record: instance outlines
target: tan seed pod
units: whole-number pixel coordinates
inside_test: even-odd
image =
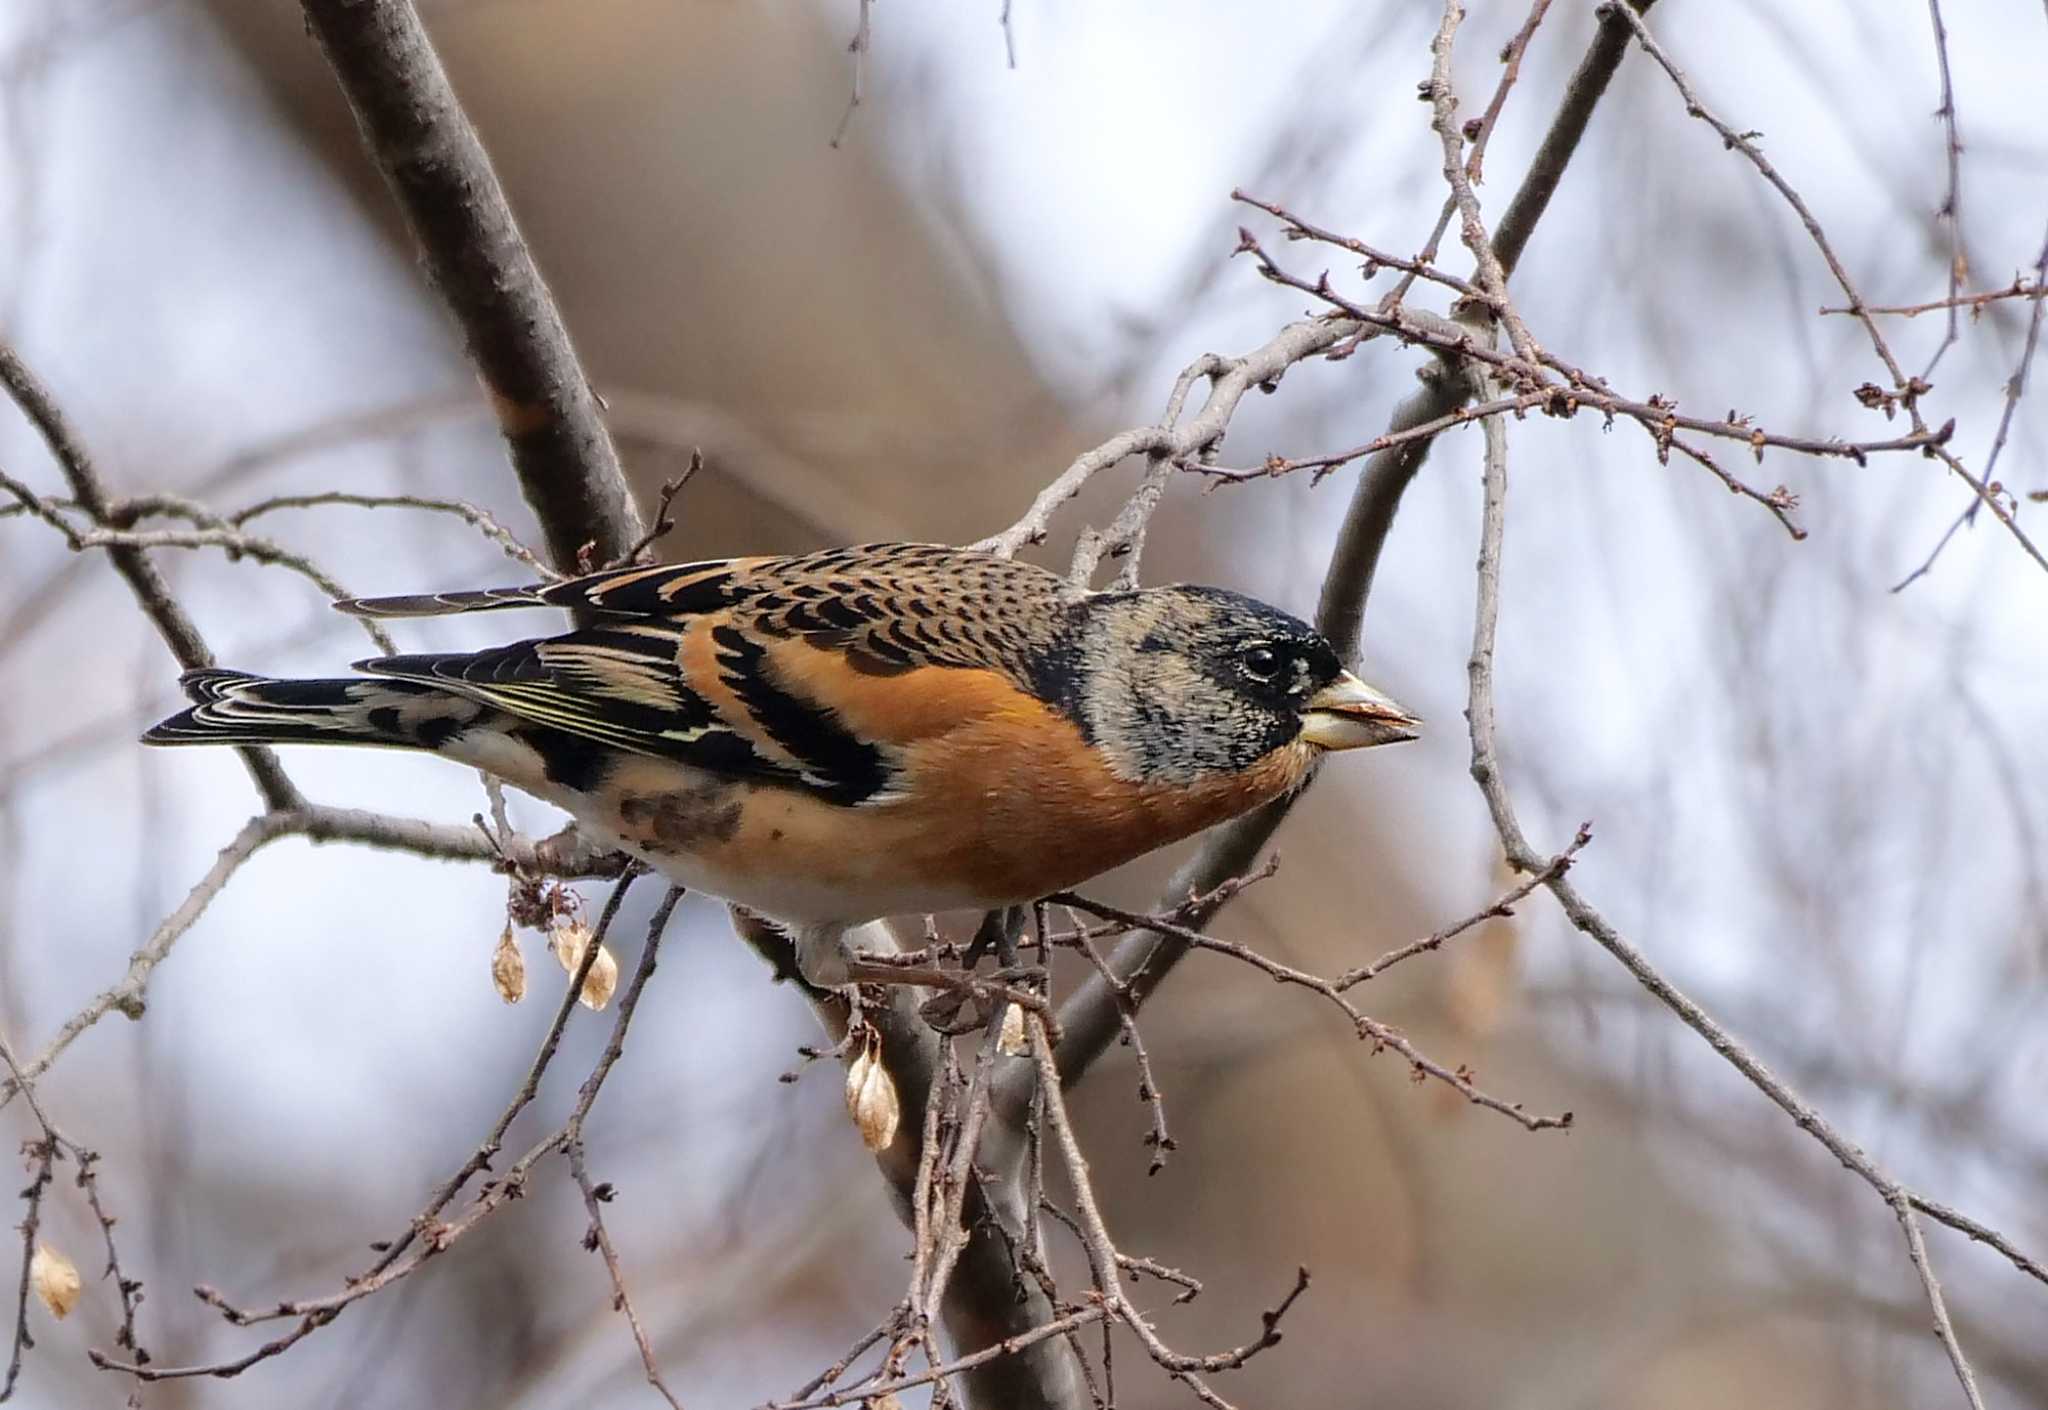
[[[872,1397],[862,1403],[868,1410],[903,1410],[902,1403],[895,1394],[889,1393],[876,1397]]]
[[[31,1287],[56,1318],[64,1319],[77,1303],[82,1289],[82,1282],[77,1268],[67,1257],[47,1244],[39,1242],[31,1259],[29,1273]]]
[[[1014,1002],[1006,1007],[997,1043],[998,1052],[1007,1056],[1023,1056],[1029,1054],[1023,1008]]]
[[[871,1037],[848,1066],[845,1095],[848,1111],[868,1150],[879,1153],[893,1142],[900,1120],[900,1104],[895,1084],[880,1057],[878,1043]]]
[[[597,956],[585,978],[578,1000],[588,1008],[602,1011],[607,1005],[618,985],[619,965],[608,948],[600,945]],[[551,932],[550,941],[554,955],[567,973],[573,975],[581,963],[585,950],[593,940],[592,929],[578,921],[569,921],[559,925]]]
[[[508,1004],[516,1004],[524,998],[527,980],[525,963],[512,927],[508,924],[502,932],[491,961],[491,974],[493,983],[501,999]]]

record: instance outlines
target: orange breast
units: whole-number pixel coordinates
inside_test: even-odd
[[[807,892],[819,886],[873,899],[854,908],[872,914],[1018,903],[1074,885],[1279,796],[1302,781],[1314,754],[1305,744],[1273,752],[1250,771],[1185,787],[1150,787],[1116,778],[1083,740],[1078,727],[1043,703],[981,672],[939,672],[955,697],[941,707],[925,692],[892,716],[847,722],[869,738],[896,736],[904,759],[899,800],[848,809],[788,788],[754,788],[729,832],[691,837],[692,848],[716,867],[768,883],[780,877]],[[857,691],[848,700],[847,716],[861,708]]]
[[[1269,801],[1299,784],[1313,761],[1314,748],[1300,744],[1273,751],[1250,770],[1185,786],[1148,786],[1115,777],[1072,721],[994,672],[930,667],[894,675],[861,673],[834,652],[783,639],[770,648],[780,684],[798,694],[834,700],[840,721],[855,735],[887,746],[901,764],[892,799],[854,807],[828,802],[800,788],[748,782],[681,784],[667,761],[636,759],[616,776],[619,834],[651,859],[687,857],[697,870],[693,884],[788,920],[866,919],[885,914],[1019,903],[1068,887]],[[693,633],[684,652],[704,648]]]

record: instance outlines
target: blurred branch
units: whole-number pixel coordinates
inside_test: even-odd
[[[858,17],[855,32],[847,48],[853,59],[852,87],[849,101],[829,144],[835,150],[841,146],[857,109],[862,105],[864,95],[866,58],[872,43],[871,21],[873,0],[856,0]],[[1006,4],[1003,17],[1004,33],[1008,35],[1008,13]]]
[[[136,530],[129,528],[80,527],[67,519],[59,503],[36,495],[25,485],[0,472],[0,488],[15,496],[16,506],[54,528],[75,554],[94,549],[222,549],[231,561],[246,557],[260,563],[284,568],[309,580],[331,600],[353,595],[307,556],[290,551],[275,542],[233,528],[190,501],[176,501],[180,515],[192,519],[199,526],[189,530]],[[365,622],[372,643],[386,654],[396,653],[396,645],[381,627]],[[167,513],[171,497],[159,496],[142,502]],[[110,506],[110,518],[118,521],[131,502],[122,501]]]
[[[56,1034],[22,1070],[29,1081],[36,1079],[81,1035],[113,1010],[135,1020],[144,1013],[147,987],[155,970],[247,860],[278,838],[297,836],[316,842],[348,842],[432,859],[507,862],[544,874],[567,877],[616,875],[619,859],[591,848],[572,832],[534,844],[514,837],[495,841],[479,829],[445,825],[351,809],[305,806],[257,815],[247,822],[185,898],[132,956],[125,976],[65,1021]],[[13,1098],[20,1086],[12,1077],[0,1084],[0,1107]]]
[[[228,517],[229,524],[239,527],[255,518],[287,509],[338,505],[365,508],[410,508],[453,515],[464,520],[511,558],[545,578],[560,576],[486,510],[468,502],[409,495],[367,495],[336,491],[311,494],[273,496],[250,505]]]
[[[304,0],[304,11],[354,111],[367,149],[391,185],[436,288],[461,328],[512,454],[513,465],[558,569],[574,572],[580,559],[609,560],[637,539],[643,529],[611,441],[558,309],[511,214],[494,170],[409,0]]]
[[[102,529],[111,526],[110,502],[97,471],[85,449],[46,388],[9,345],[0,342],[0,381],[45,441],[71,489],[72,498],[83,513]],[[178,661],[187,670],[215,665],[213,655],[143,548],[129,543],[109,546],[108,557]],[[303,800],[270,748],[252,744],[236,748],[267,806],[274,811],[303,807]]]

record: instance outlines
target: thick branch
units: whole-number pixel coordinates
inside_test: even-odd
[[[616,454],[555,302],[513,218],[498,179],[409,0],[304,0],[304,12],[355,113],[367,149],[391,185],[435,287],[459,325],[509,446],[524,495],[534,510],[557,568],[572,572],[588,545],[595,562],[615,557],[638,539],[643,529]]]

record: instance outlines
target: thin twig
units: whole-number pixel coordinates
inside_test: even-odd
[[[49,391],[20,358],[12,346],[0,342],[0,383],[40,433],[84,513],[103,528],[109,524],[111,502],[90,457]],[[210,649],[144,550],[133,546],[113,546],[108,557],[183,668],[196,669],[215,665]],[[266,805],[273,811],[302,807],[303,800],[271,749],[260,745],[243,745],[237,749]]]
[[[566,835],[536,845],[513,839],[503,851],[480,831],[354,809],[309,806],[258,815],[247,822],[185,898],[132,956],[124,977],[69,1017],[24,1069],[31,1081],[40,1076],[78,1037],[112,1011],[139,1019],[152,975],[242,864],[264,847],[281,837],[298,836],[317,842],[345,842],[441,860],[510,862],[543,874],[566,877],[618,875],[622,859],[589,848],[578,836]],[[12,1080],[0,1081],[0,1107],[10,1101],[19,1089]]]
[[[1906,375],[1861,294],[1807,203],[1761,152],[1752,133],[1740,132],[1705,107],[1687,78],[1628,4],[1608,3],[1601,10],[1621,17],[1631,28],[1638,43],[1666,73],[1685,102],[1688,114],[1710,125],[1728,149],[1742,153],[1794,211],[1847,300],[1850,313],[1863,325],[1873,349],[1893,381],[1893,391],[1873,400],[1904,409],[1916,434],[1929,431],[1918,402],[1930,389],[1923,379]],[[1970,473],[1942,442],[1931,442],[1925,452],[1938,459],[1976,494],[2022,548],[2046,572],[2048,559],[2021,528],[1986,480]]]
[[[2006,383],[2004,403],[1997,428],[1986,459],[1983,478],[1996,494],[1998,487],[1993,478],[2017,411],[2030,379],[2031,367],[2040,342],[2044,308],[2037,291],[2048,285],[2048,236],[2044,236],[2043,246],[2034,266],[2033,298],[2022,352],[2014,372]],[[1973,522],[1984,500],[1972,501],[1941,537],[1922,564],[1891,589],[1896,593],[1928,573],[1951,538],[1963,525]]]
[[[1057,893],[1050,899],[1136,930],[1171,936],[1185,946],[1231,956],[1261,971],[1274,981],[1307,989],[1338,1007],[1351,1022],[1358,1037],[1373,1044],[1373,1050],[1391,1049],[1408,1061],[1414,1073],[1441,1081],[1472,1103],[1503,1114],[1530,1131],[1570,1128],[1574,1119],[1569,1111],[1555,1117],[1532,1115],[1520,1105],[1495,1097],[1475,1086],[1467,1068],[1449,1069],[1422,1053],[1400,1032],[1366,1015],[1346,998],[1337,982],[1283,964],[1242,943],[1217,938],[1163,916],[1133,913],[1070,893]]]
[[[581,1135],[585,1119],[619,1055],[640,997],[653,970],[661,932],[681,891],[677,888],[657,907],[639,965],[621,993],[609,1040],[585,1082],[564,1126],[529,1148],[500,1178],[485,1185],[466,1209],[450,1221],[438,1218],[448,1201],[439,1194],[399,1237],[382,1246],[382,1257],[367,1272],[350,1278],[342,1292],[324,1297],[283,1301],[268,1310],[254,1311],[234,1305],[212,1288],[198,1287],[194,1294],[236,1326],[256,1325],[271,1320],[298,1319],[287,1331],[238,1357],[210,1363],[168,1367],[123,1362],[95,1349],[88,1354],[96,1366],[154,1381],[201,1377],[230,1378],[281,1354],[337,1318],[346,1308],[404,1279],[469,1234],[497,1210],[523,1194],[535,1168],[546,1155],[565,1152]],[[572,1005],[598,955],[604,930],[631,875],[618,885],[566,991]]]
[[[857,0],[858,16],[855,32],[847,48],[853,57],[853,79],[849,101],[829,144],[834,150],[839,149],[850,126],[855,112],[863,104],[866,57],[871,47],[871,24],[873,0]],[[1005,11],[1005,31],[1007,34],[1007,5]]]
[[[1959,340],[1959,291],[1966,272],[1961,217],[1961,145],[1948,45],[1948,35],[1939,0],[1928,0],[1942,100],[1936,114],[1943,121],[1946,164],[1946,189],[1936,216],[1946,228],[1948,239],[1947,282],[1947,316],[1944,336],[1920,374],[1922,381],[1929,380],[1946,352]]]
[[[0,1053],[43,1133],[41,1139],[23,1142],[22,1151],[30,1166],[29,1182],[20,1192],[25,1214],[18,1227],[21,1236],[16,1315],[9,1361],[4,1381],[0,1381],[0,1402],[11,1398],[28,1351],[35,1346],[28,1321],[31,1292],[31,1269],[38,1245],[43,1199],[54,1178],[54,1166],[60,1152],[59,1138],[38,1104],[30,1078],[25,1077],[5,1039],[0,1039]]]
[[[486,510],[467,501],[439,499],[412,495],[368,495],[345,492],[325,492],[313,494],[275,496],[256,502],[227,517],[229,523],[239,526],[257,517],[286,509],[336,505],[366,508],[410,508],[452,515],[463,519],[508,556],[548,580],[561,576]]]
[[[1510,918],[1514,913],[1511,908],[1554,877],[1562,876],[1592,837],[1591,824],[1583,824],[1569,846],[1551,859],[1541,868],[1478,912],[1410,944],[1388,952],[1368,964],[1346,972],[1332,983],[1339,993],[1375,978],[1396,964],[1420,954],[1437,950],[1447,941],[1488,920]]]
[[[613,1197],[612,1185],[593,1182],[588,1172],[582,1127],[588,1103],[571,1120],[565,1146],[571,1173],[583,1198],[590,1222],[584,1246],[600,1251],[614,1290],[614,1307],[628,1321],[648,1382],[674,1410],[682,1410],[682,1405],[663,1378],[650,1341],[630,1300],[616,1251],[602,1217],[602,1205]],[[587,1086],[593,1102],[604,1072],[617,1057],[631,1017],[631,1009],[655,967],[660,940],[672,911],[684,893],[681,887],[670,888],[651,921],[638,967],[622,998],[620,1014],[614,1025],[613,1040]],[[569,987],[569,996],[581,993],[581,977]],[[593,955],[597,947],[594,941],[589,949]]]
[[[1575,926],[1605,948],[1652,994],[1846,1166],[1871,1185],[1898,1215],[1939,1336],[1973,1410],[1983,1410],[1975,1381],[1950,1322],[1943,1295],[1924,1254],[1912,1197],[1862,1150],[1839,1133],[1736,1038],[1666,979],[1579,894],[1567,875],[1559,873],[1543,881]],[[1468,663],[1471,772],[1483,795],[1510,866],[1526,874],[1545,866],[1522,830],[1502,778],[1497,754],[1493,690],[1494,653],[1500,600],[1500,570],[1507,484],[1506,430],[1499,417],[1486,421],[1485,479],[1473,645]]]
[[[1476,186],[1483,181],[1483,157],[1485,148],[1508,96],[1519,76],[1521,62],[1534,35],[1547,13],[1551,0],[1535,0],[1522,26],[1500,54],[1504,72],[1493,96],[1479,119],[1467,124],[1464,134],[1472,146],[1465,170],[1469,181]]]

